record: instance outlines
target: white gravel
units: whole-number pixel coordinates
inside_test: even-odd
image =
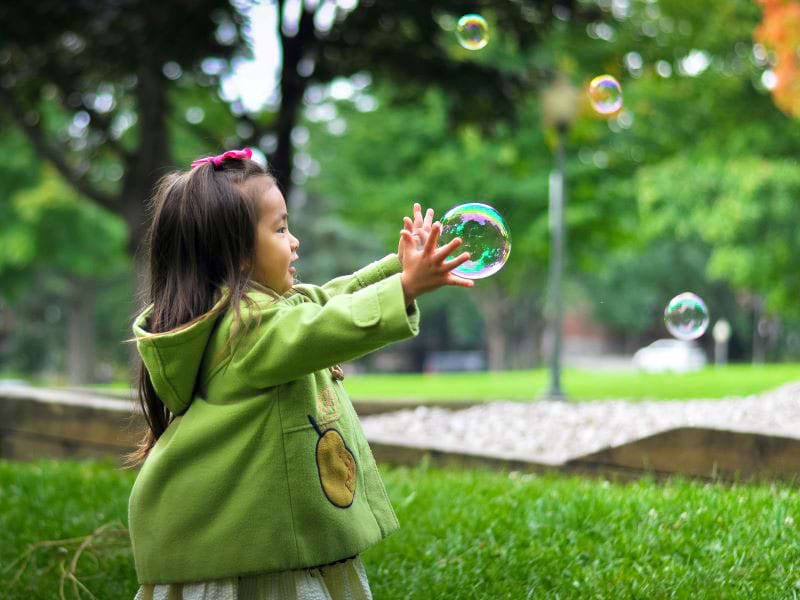
[[[665,430],[683,426],[699,426],[737,431],[772,434],[800,438],[800,382],[794,382],[762,394],[744,397],[707,400],[634,402],[618,400],[571,403],[543,401],[529,403],[498,401],[457,411],[421,406],[414,409],[361,417],[362,426],[369,441],[520,459],[547,464],[557,464],[611,446],[615,446]]]

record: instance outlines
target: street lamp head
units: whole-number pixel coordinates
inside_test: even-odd
[[[558,74],[550,85],[544,88],[541,95],[542,105],[542,116],[546,125],[555,127],[563,131],[569,128],[576,118],[579,110],[579,91],[564,74]]]

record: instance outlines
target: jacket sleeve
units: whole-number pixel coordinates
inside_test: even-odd
[[[259,307],[261,322],[258,327],[254,327],[236,343],[229,367],[244,385],[256,387],[269,387],[282,384],[307,374],[360,357],[391,343],[417,336],[419,332],[419,311],[416,302],[406,307],[399,273],[350,293],[338,293],[323,305],[312,302],[303,302],[297,305],[273,303]]]
[[[351,274],[338,277],[331,280],[321,286],[310,284],[299,284],[294,287],[317,303],[323,305],[327,303],[330,298],[339,294],[345,294],[354,292],[402,271],[402,264],[397,255],[393,253],[371,263]]]

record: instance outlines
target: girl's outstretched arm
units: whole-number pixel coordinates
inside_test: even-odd
[[[295,285],[294,288],[310,298],[316,303],[324,305],[334,296],[354,292],[402,271],[402,264],[397,254],[393,253],[369,264],[351,274],[339,276],[320,286],[304,283]]]
[[[272,302],[258,306],[262,322],[237,341],[228,366],[228,373],[232,372],[246,385],[257,387],[269,387],[288,382],[304,375],[361,357],[391,343],[417,336],[419,332],[419,311],[415,301],[408,311],[400,272],[354,291],[335,294],[324,303],[306,302],[294,305],[286,302]]]

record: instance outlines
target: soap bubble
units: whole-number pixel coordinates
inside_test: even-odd
[[[458,21],[456,29],[458,41],[465,48],[469,50],[479,50],[486,46],[489,40],[489,29],[486,20],[481,16],[477,14],[468,14],[461,17]]]
[[[617,112],[622,106],[623,100],[621,87],[617,80],[611,75],[606,74],[595,77],[589,84],[589,95],[592,105],[597,112],[605,115]]]
[[[664,321],[669,332],[675,337],[682,340],[692,340],[698,338],[704,334],[709,324],[709,313],[704,301],[698,296],[688,291],[673,298],[669,303],[664,312]]]
[[[510,234],[502,217],[493,207],[480,203],[468,203],[456,206],[448,211],[441,220],[442,227],[439,244],[444,245],[458,236],[463,241],[447,259],[452,260],[465,251],[470,253],[470,259],[451,271],[456,275],[469,279],[479,279],[488,277],[501,269],[510,255],[511,243]]]

